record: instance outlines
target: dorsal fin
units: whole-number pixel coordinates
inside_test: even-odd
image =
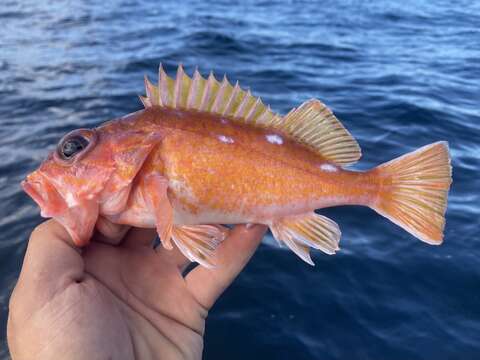
[[[233,87],[225,77],[219,83],[211,72],[206,80],[196,69],[191,79],[184,71],[182,64],[178,68],[175,80],[168,76],[160,64],[158,86],[153,85],[145,76],[146,97],[139,97],[145,107],[159,106],[208,112],[228,117],[240,122],[263,128],[278,130],[309,147],[327,160],[340,165],[348,165],[357,161],[361,155],[360,148],[355,140],[324,104],[317,100],[311,100],[292,110],[286,116],[282,117],[275,113],[258,98],[253,96],[250,91],[243,90],[237,83]]]
[[[318,153],[327,160],[336,164],[343,166],[352,164],[359,160],[361,156],[361,149],[356,141],[329,109],[319,100],[313,99],[304,103],[298,108],[291,111],[277,124],[276,128],[288,134],[298,141],[308,146]]]
[[[154,106],[164,106],[173,108],[186,109],[209,112],[236,119],[242,122],[261,127],[269,127],[282,118],[273,112],[258,98],[251,95],[250,91],[242,90],[237,82],[233,87],[225,76],[221,82],[217,81],[212,72],[205,80],[196,69],[192,78],[185,74],[182,64],[178,68],[176,78],[172,79],[168,76],[160,64],[159,75],[159,85],[155,86],[145,76],[146,97],[139,97],[146,108]]]

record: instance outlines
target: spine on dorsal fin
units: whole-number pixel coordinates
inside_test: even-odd
[[[177,108],[181,108],[182,106],[182,88],[183,82],[184,84],[183,78],[185,74],[182,65],[179,65],[178,69],[175,83],[173,91],[173,102],[172,100],[173,107]]]
[[[226,105],[227,102],[224,100],[227,98],[227,94],[226,94],[231,88],[226,76],[224,76],[214,100],[211,110],[214,113],[221,114],[223,109]]]
[[[222,110],[221,115],[224,115],[230,112],[233,107],[235,100],[239,92],[240,91],[241,91],[238,81],[237,81],[235,85],[231,91],[227,101],[226,100],[225,105],[223,111]]]
[[[202,100],[200,106],[198,110],[201,111],[210,112],[210,108],[212,104],[215,99],[216,92],[217,92],[219,87],[217,82],[212,72],[210,72],[209,76],[206,83],[206,87],[203,93]]]
[[[205,79],[199,73],[198,69],[196,69],[193,76],[190,87],[188,91],[187,103],[186,108],[189,109],[198,109],[203,93],[205,83]]]
[[[159,69],[158,92],[159,97],[158,101],[158,105],[168,107],[173,107],[172,101],[173,95],[174,80],[169,77],[164,70],[161,63]]]

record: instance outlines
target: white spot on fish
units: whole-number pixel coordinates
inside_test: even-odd
[[[221,142],[227,143],[229,144],[234,143],[234,142],[233,138],[223,135],[219,135],[218,138]]]
[[[221,118],[220,121],[222,124],[228,124],[228,120],[224,118]]]
[[[321,170],[329,172],[336,172],[338,168],[333,165],[326,163],[325,163],[320,166],[320,168]]]
[[[170,188],[176,193],[179,198],[183,199],[183,200],[193,204],[197,204],[198,200],[191,188],[184,182],[179,180],[176,180],[172,179],[169,183],[169,188]]]
[[[77,205],[77,202],[74,197],[72,193],[67,193],[65,199],[69,208],[73,207]]]
[[[267,141],[273,144],[283,145],[283,138],[280,136],[276,134],[268,134],[270,135],[266,135],[266,137]]]

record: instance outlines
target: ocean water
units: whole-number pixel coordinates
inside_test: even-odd
[[[78,127],[88,127],[141,108],[137,95],[143,93],[143,74],[154,77],[160,61],[172,75],[179,62],[191,73],[196,65],[205,74],[212,70],[250,88],[275,110],[282,113],[310,98],[318,98],[328,104],[360,143],[364,156],[355,168],[364,170],[436,140],[446,140],[450,142],[454,179],[450,195],[444,245],[436,247],[425,245],[367,208],[341,207],[320,211],[340,224],[342,231],[341,252],[332,257],[314,251],[315,267],[310,267],[287,250],[276,247],[269,235],[244,271],[208,315],[204,359],[480,359],[480,134],[480,1],[387,0],[383,1],[222,1],[208,3],[201,1],[67,1],[1,0],[0,9],[0,358],[8,359],[5,328],[8,311],[8,300],[20,269],[29,233],[41,220],[37,206],[20,190],[19,182],[38,165],[65,132]]]

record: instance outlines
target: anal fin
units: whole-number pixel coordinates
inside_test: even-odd
[[[275,220],[270,223],[270,228],[277,241],[284,243],[303,260],[311,265],[314,265],[309,253],[309,247],[318,249],[326,253],[332,255],[339,249],[338,245],[341,234],[339,227],[336,223],[324,216],[312,212],[306,214],[290,216]]]
[[[203,266],[210,268],[214,266],[213,258],[213,253],[216,248],[226,237],[228,233],[228,228],[220,225],[184,225],[182,226],[174,226],[172,233],[172,239],[181,252],[190,260],[198,263]]]

